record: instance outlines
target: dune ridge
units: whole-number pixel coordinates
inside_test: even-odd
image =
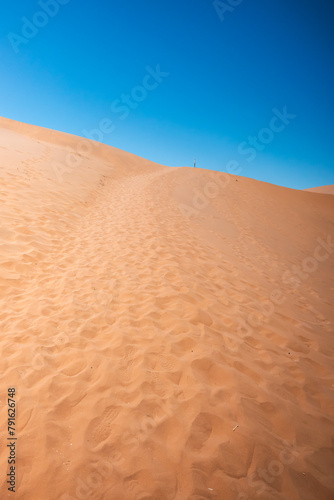
[[[16,494],[7,491],[8,450],[4,444],[0,449],[2,477],[1,498],[31,499],[154,500],[247,500],[251,499],[330,500],[334,497],[333,258],[334,197],[293,190],[245,178],[200,169],[166,167],[105,145],[87,142],[81,138],[0,118],[1,200],[0,256],[1,400],[1,444],[7,441],[7,389],[14,386],[17,396],[17,425]]]
[[[334,185],[327,185],[325,186],[320,186],[307,189],[305,191],[313,192],[317,193],[328,194],[334,194]]]

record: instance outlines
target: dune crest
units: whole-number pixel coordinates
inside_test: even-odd
[[[3,478],[8,471],[7,398],[8,387],[15,388],[17,411],[16,494],[9,492],[3,481],[0,498],[67,500],[185,500],[223,499],[332,500],[334,493],[334,438],[333,237],[334,197],[284,188],[245,178],[200,169],[166,167],[105,145],[88,142],[81,138],[0,118],[1,191],[0,267],[1,387],[2,415],[0,459]]]
[[[325,185],[327,186],[322,186],[310,188],[305,190],[306,191],[317,193],[326,194],[334,194],[334,185]]]

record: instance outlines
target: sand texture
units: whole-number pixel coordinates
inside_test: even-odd
[[[298,191],[208,170],[165,167],[108,146],[85,141],[77,137],[0,118],[0,209],[0,346],[1,350],[0,427],[1,500],[89,500],[334,500],[334,378],[333,374],[334,266],[334,196]],[[8,491],[7,388],[16,388],[16,494]]]

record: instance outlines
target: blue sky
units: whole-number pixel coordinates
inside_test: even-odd
[[[330,0],[223,0],[216,2],[205,0],[171,0],[167,2],[152,0],[93,0],[18,0],[2,2],[0,24],[0,115],[17,120],[80,135],[101,128],[99,138],[106,143],[163,164],[174,166],[191,166],[195,154],[198,167],[224,171],[234,164],[237,174],[297,189],[334,183],[333,121],[334,111],[334,71],[333,67],[334,35],[334,2]]]

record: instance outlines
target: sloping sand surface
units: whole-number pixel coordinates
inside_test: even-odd
[[[0,431],[1,499],[32,500],[205,500],[333,500],[334,496],[333,257],[334,197],[290,189],[200,169],[164,167],[108,146],[86,142],[74,136],[0,119],[1,199],[0,251],[1,407]],[[8,472],[7,388],[15,388],[16,414],[15,477],[16,493],[9,492],[5,477]]]
[[[304,191],[307,191],[319,193],[326,194],[334,194],[334,185],[327,185],[325,186],[321,186],[307,189],[307,190]]]

